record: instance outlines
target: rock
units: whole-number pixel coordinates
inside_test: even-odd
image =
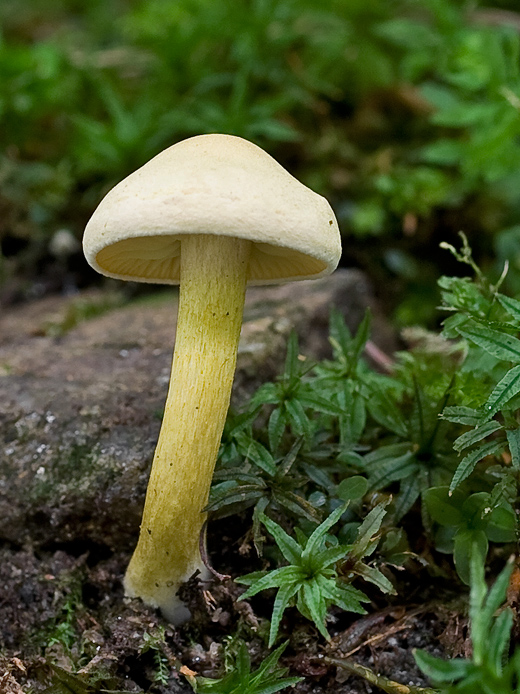
[[[131,549],[136,539],[152,456],[160,425],[161,412],[165,401],[175,332],[176,293],[170,291],[153,298],[128,304],[76,325],[62,336],[49,336],[49,323],[59,326],[70,313],[71,302],[100,302],[100,295],[90,293],[73,299],[45,299],[26,306],[10,307],[0,319],[0,538],[17,546],[28,545],[54,551],[74,541],[75,551]],[[302,353],[319,358],[329,354],[327,322],[330,306],[336,305],[344,314],[351,329],[355,329],[367,307],[375,304],[365,276],[357,271],[342,270],[325,279],[269,288],[252,288],[248,291],[234,394],[234,404],[239,404],[262,382],[274,378],[283,364],[288,335],[293,328],[299,333]],[[383,335],[383,348],[393,338],[380,319],[376,334]]]

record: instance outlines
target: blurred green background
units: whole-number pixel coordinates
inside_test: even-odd
[[[335,209],[344,239],[343,265],[361,267],[371,276],[388,312],[398,324],[432,323],[438,298],[436,282],[438,275],[461,272],[451,255],[438,247],[441,241],[456,243],[457,231],[465,230],[479,262],[498,276],[506,259],[511,263],[507,280],[509,292],[520,293],[520,13],[514,12],[518,2],[466,2],[462,0],[88,0],[3,0],[0,7],[0,299],[4,304],[100,281],[83,261],[79,244],[85,223],[106,190],[164,148],[194,133],[221,132],[243,136],[262,146],[305,183],[328,198]]]

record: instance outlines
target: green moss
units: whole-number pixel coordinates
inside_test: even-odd
[[[64,314],[59,320],[49,321],[42,326],[42,332],[46,335],[52,337],[61,337],[81,323],[85,321],[102,315],[125,304],[127,300],[123,292],[106,292],[102,294],[94,296],[84,296],[73,299],[69,304]]]

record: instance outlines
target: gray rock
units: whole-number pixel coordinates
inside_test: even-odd
[[[44,327],[53,321],[59,324],[75,299],[48,299],[23,307],[13,307],[0,316],[0,539],[18,546],[29,544],[52,550],[73,541],[81,548],[131,549],[137,534],[152,456],[160,425],[160,418],[166,395],[175,330],[176,294],[171,291],[152,300],[135,302],[84,321],[60,337],[52,337]],[[319,358],[329,354],[327,317],[332,304],[343,312],[351,329],[355,329],[369,305],[375,308],[370,288],[362,272],[342,270],[325,279],[269,288],[252,288],[248,291],[234,394],[235,405],[241,403],[259,384],[274,377],[282,367],[288,335],[294,327],[300,336],[302,353]],[[381,346],[388,348],[392,337],[379,318],[375,334],[382,336]],[[82,301],[100,300],[90,293]]]

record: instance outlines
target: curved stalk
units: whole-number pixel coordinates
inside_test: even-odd
[[[125,576],[125,593],[132,597],[140,597],[146,603],[159,608],[170,621],[179,622],[188,616],[187,610],[176,595],[178,588],[198,569],[203,576],[208,575],[199,552],[199,536],[206,517],[201,510],[206,506],[215,463],[227,414],[234,375],[242,317],[251,241],[209,235],[183,236],[181,243],[181,279],[176,341],[169,390],[161,429],[154,457],[146,498],[139,540]]]

